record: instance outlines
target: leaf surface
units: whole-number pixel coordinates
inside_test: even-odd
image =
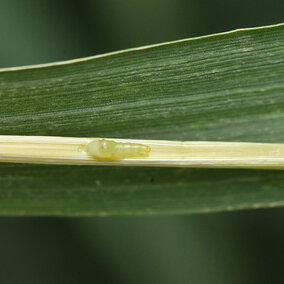
[[[240,30],[226,33],[132,49],[94,57],[52,64],[0,70],[0,135],[37,135],[150,139],[201,141],[284,142],[284,24],[265,27]],[[18,164],[0,164],[0,215],[99,215],[120,214],[190,213],[277,206],[284,206],[284,173],[280,171],[250,170],[226,170],[158,168],[24,165]]]

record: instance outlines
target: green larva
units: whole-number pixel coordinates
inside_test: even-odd
[[[116,142],[112,140],[103,139],[99,139],[91,142],[87,145],[87,153],[92,156],[98,159],[105,160],[117,160],[129,158],[140,157],[147,157],[151,149],[149,146],[141,144],[135,143],[128,143]]]

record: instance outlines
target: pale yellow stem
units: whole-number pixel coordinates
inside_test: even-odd
[[[122,143],[136,143],[151,147],[148,156],[111,160],[97,159],[88,153],[87,148],[87,144],[102,138],[83,138],[61,137],[27,136],[16,136],[0,135],[0,162],[25,163],[50,164],[91,165],[133,166],[151,166],[174,167],[192,167],[215,168],[251,168],[274,169],[284,169],[284,144],[262,143],[217,142],[184,142],[174,141],[152,140],[115,139],[107,138],[104,139]]]

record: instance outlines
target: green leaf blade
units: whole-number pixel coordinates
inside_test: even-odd
[[[250,29],[119,52],[87,59],[38,67],[21,68],[13,70],[0,70],[0,135],[41,135],[87,137],[109,137],[147,139],[261,142],[284,143],[284,24],[262,28]],[[147,168],[82,167],[1,164],[0,214],[9,215],[96,215],[119,214],[191,213],[275,206],[282,206],[284,202],[284,177],[281,171],[183,169]]]

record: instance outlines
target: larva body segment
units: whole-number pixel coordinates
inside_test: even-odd
[[[135,143],[129,143],[117,142],[110,140],[102,139],[90,142],[87,146],[87,150],[88,154],[98,159],[105,160],[118,160],[128,158],[141,157],[147,157],[150,151],[150,147],[146,145]]]

